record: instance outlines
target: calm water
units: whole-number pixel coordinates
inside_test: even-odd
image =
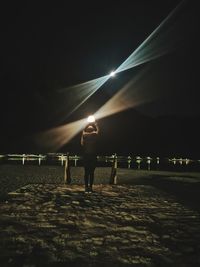
[[[117,166],[120,168],[138,169],[145,170],[152,170],[175,171],[179,171],[188,172],[192,171],[199,172],[200,170],[200,160],[168,158],[161,158],[141,157],[137,156],[133,157],[129,157],[117,156]],[[9,164],[30,165],[51,165],[64,166],[66,158],[66,155],[52,154],[50,156],[46,155],[0,155],[0,164]],[[114,156],[99,156],[97,166],[102,167],[111,167],[114,160]],[[79,156],[70,156],[70,166],[83,166],[82,158]]]

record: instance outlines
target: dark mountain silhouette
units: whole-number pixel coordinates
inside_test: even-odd
[[[156,156],[165,157],[163,156],[188,157],[198,159],[200,158],[199,144],[200,128],[199,130],[200,117],[179,117],[171,115],[170,116],[150,117],[143,114],[133,109],[128,109],[128,110],[103,118],[98,121],[100,132],[98,146],[98,154],[110,155],[114,153],[125,155]],[[3,134],[0,141],[0,153],[27,153],[66,152],[79,154],[82,152],[80,142],[81,133],[77,134],[69,143],[65,145],[58,151],[47,151],[41,147],[40,149],[36,148],[31,139],[26,140],[26,135],[16,135],[8,132],[7,134]]]
[[[131,109],[99,120],[100,133],[99,140],[99,154],[111,154],[116,153],[124,155],[133,154],[131,155],[156,156],[174,156],[199,158],[200,154],[199,147],[199,141],[200,131],[198,126],[200,122],[200,117],[179,117],[171,115],[167,116],[162,116],[154,118],[144,115],[133,109]],[[72,153],[73,151],[80,152],[80,134],[78,134],[69,144],[62,148],[62,151],[70,150]]]

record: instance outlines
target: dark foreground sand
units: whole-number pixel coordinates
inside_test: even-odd
[[[1,165],[0,170],[1,187],[0,220],[0,266],[91,266],[200,266],[200,211],[199,207],[200,179],[200,173],[178,173],[135,171],[122,169],[118,170],[118,185],[108,185],[110,169],[106,168],[97,169],[96,175],[95,194],[85,195],[83,189],[82,168],[72,169],[73,185],[63,185],[63,168],[52,166],[35,167],[31,166],[17,166]]]

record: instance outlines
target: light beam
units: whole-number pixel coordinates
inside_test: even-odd
[[[134,67],[155,59],[165,54],[177,46],[177,43],[180,43],[181,41],[179,29],[181,25],[180,24],[181,19],[179,17],[179,21],[177,21],[175,16],[185,1],[185,0],[179,3],[175,9],[170,12],[170,13],[160,24],[138,47],[117,69],[116,72],[120,72]]]
[[[172,20],[177,12],[185,1],[183,0],[166,18],[149,36],[116,70],[108,75],[74,86],[64,89],[63,92],[70,92],[77,96],[76,103],[73,103],[74,106],[70,113],[71,114],[77,109],[93,94],[111,77],[116,73],[129,69],[164,55],[166,53],[180,42],[177,30],[181,23],[175,23]],[[140,79],[137,77],[124,87],[95,113],[95,117],[99,119],[124,110],[128,108],[132,108],[150,100],[151,98],[149,93],[145,98],[141,93],[142,86],[137,84]],[[46,147],[50,147],[55,150],[56,150],[71,140],[85,125],[85,119],[84,119],[61,126],[47,131],[38,135],[39,143]],[[171,26],[166,29],[170,22],[172,22]]]
[[[185,1],[184,0],[174,9],[170,13],[151,34],[147,37],[129,57],[114,71],[113,71],[108,75],[68,88],[62,90],[66,92],[72,89],[74,95],[76,95],[76,100],[73,104],[73,107],[68,115],[69,116],[76,110],[85,102],[110,78],[115,76],[119,72],[121,72],[153,60],[165,54],[176,47],[182,41],[180,37],[180,23],[181,19],[179,17],[179,21],[177,21],[175,16]]]
[[[150,102],[151,100],[155,98],[155,93],[153,96],[152,91],[146,90],[146,86],[150,85],[148,80],[144,79],[144,75],[147,76],[147,71],[150,69],[146,67],[145,69],[136,76],[120,90],[109,100],[93,115],[92,115],[87,118],[88,120],[84,119],[80,120],[61,126],[54,128],[38,134],[36,137],[36,143],[39,147],[43,147],[44,149],[48,149],[49,151],[53,151],[57,150],[67,143],[86,126],[88,122],[92,122],[96,119],[100,119],[114,114],[125,110],[131,108],[135,107],[144,103]]]
[[[82,119],[77,121],[69,123],[68,124],[57,127],[51,129],[37,134],[34,139],[35,139],[35,143],[37,147],[45,149],[47,151],[56,151],[60,148],[65,144],[69,142],[72,138],[86,126],[86,119]]]

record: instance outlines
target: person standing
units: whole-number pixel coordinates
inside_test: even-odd
[[[89,193],[93,192],[93,189],[92,189],[94,181],[94,172],[96,167],[97,161],[97,139],[99,132],[99,128],[96,122],[92,122],[94,123],[89,123],[82,132],[81,139],[81,144],[83,148],[83,156],[84,172],[85,192]]]

